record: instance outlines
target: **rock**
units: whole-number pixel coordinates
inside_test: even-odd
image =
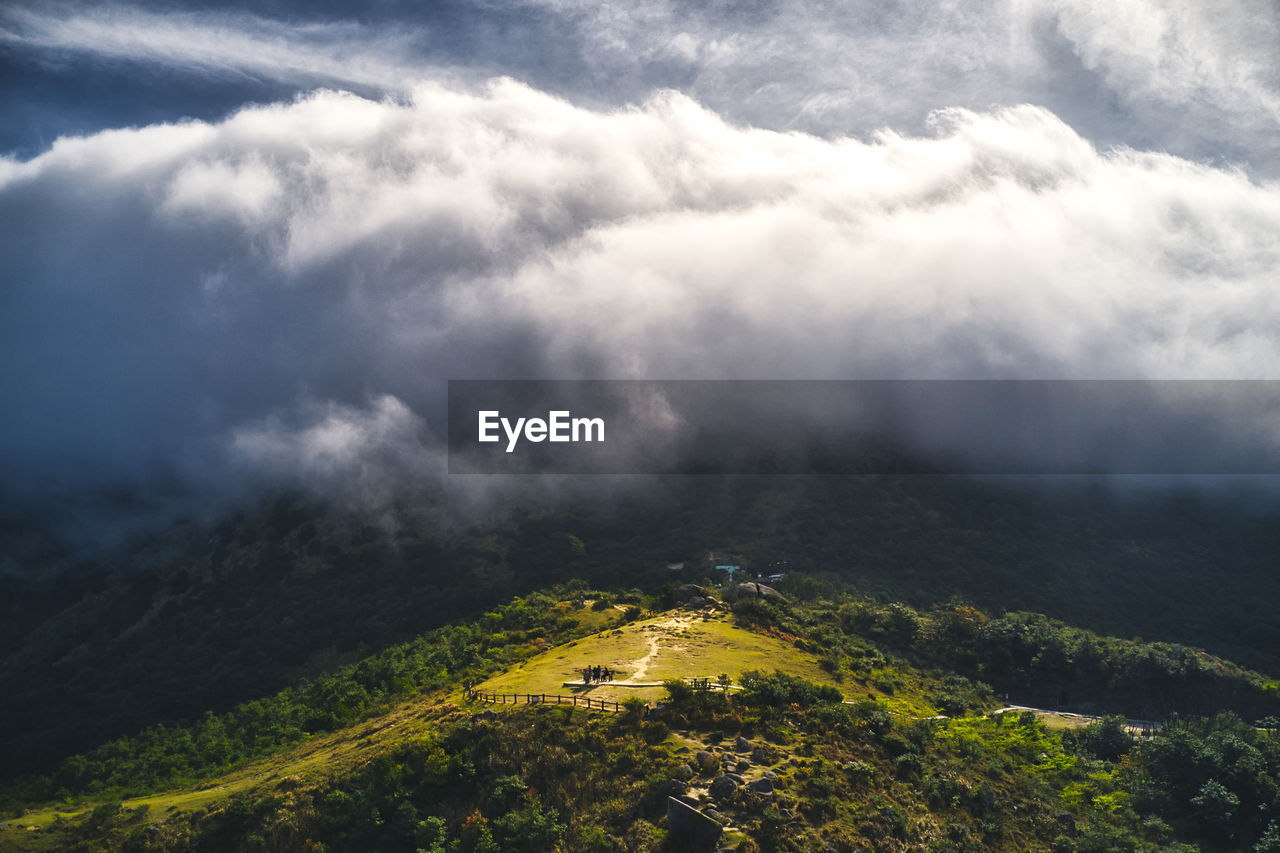
[[[984,781],[980,787],[978,794],[984,811],[989,811],[995,807],[995,796],[989,785]]]
[[[747,599],[772,598],[781,601],[787,600],[778,591],[766,585],[753,582],[741,582],[730,587],[724,594],[725,600],[730,602]]]
[[[672,597],[675,603],[683,605],[689,604],[695,598],[701,599],[706,597],[706,591],[702,588],[693,584],[683,584],[672,591]]]
[[[776,754],[774,750],[766,746],[762,745],[754,748],[751,753],[751,760],[757,764],[772,764],[776,759]]]
[[[751,765],[749,761],[743,760],[739,760],[735,766],[735,771],[739,773],[744,773],[750,769]]]
[[[704,815],[726,826],[730,822],[727,816],[715,809],[711,808],[709,808],[702,810]]]
[[[773,780],[766,778],[762,778],[752,782],[747,785],[748,789],[756,793],[768,795],[774,793],[774,785]]]
[[[673,840],[687,849],[696,850],[708,850],[713,849],[722,834],[723,828],[719,822],[685,803],[670,796],[667,800],[667,813],[669,833]]]
[[[762,778],[768,779],[771,781],[776,781],[778,778],[778,774],[771,770],[767,770],[762,774]]]
[[[687,789],[687,785],[683,782],[674,779],[669,780],[660,787],[658,793],[658,797],[677,797],[686,793]]]
[[[696,754],[695,758],[699,771],[704,774],[709,774],[713,772],[717,769],[719,762],[708,750],[701,750]]]
[[[743,736],[739,736],[735,743],[735,751],[739,753],[751,752],[752,746],[749,740]]]
[[[693,778],[696,775],[694,769],[687,763],[677,765],[673,775],[680,780],[686,782]]]
[[[709,789],[710,793],[715,799],[723,801],[730,797],[734,793],[739,783],[727,776],[718,776],[712,782]]]
[[[741,785],[745,784],[745,779],[741,774],[735,773],[726,773],[725,777],[731,780],[737,785]]]

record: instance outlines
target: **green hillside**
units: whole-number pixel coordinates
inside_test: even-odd
[[[1008,611],[1035,611],[1100,633],[1193,645],[1263,671],[1280,672],[1280,576],[1273,570],[1280,534],[1264,500],[1248,511],[1188,495],[1132,497],[1087,484],[1040,487],[919,478],[694,478],[645,481],[622,489],[572,481],[550,495],[537,491],[471,506],[430,491],[403,496],[375,511],[336,508],[284,497],[207,525],[185,523],[40,582],[0,576],[0,719],[0,780],[40,771],[64,756],[155,724],[180,725],[297,684],[459,619],[475,619],[502,602],[576,577],[598,587],[637,587],[649,595],[708,576],[707,551],[734,553],[751,569],[783,562],[795,573],[925,609],[958,598],[997,616]],[[1036,702],[1075,702],[1049,679]]]
[[[1280,774],[1280,703],[1274,683],[1202,652],[1109,639],[1028,614],[994,618],[966,604],[921,611],[829,589],[817,595],[810,581],[785,601],[774,598],[704,605],[705,591],[693,604],[663,611],[636,594],[566,588],[519,598],[470,622],[448,626],[320,677],[185,726],[156,727],[63,761],[55,771],[5,788],[0,849],[21,851],[248,850],[399,851],[830,850],[1272,850],[1279,843],[1280,798],[1273,780]],[[1004,692],[1024,703],[1023,691],[1051,675],[1074,690],[1077,705],[1109,706],[1129,695],[1146,710],[1161,709],[1162,731],[1136,736],[1126,720],[1005,709]],[[586,664],[612,668],[613,683],[581,684]],[[585,697],[619,703],[615,712],[583,707]],[[998,697],[983,675],[1007,680]],[[1221,714],[1194,715],[1217,700]],[[698,820],[715,838],[699,840]],[[709,691],[689,684],[709,677]]]

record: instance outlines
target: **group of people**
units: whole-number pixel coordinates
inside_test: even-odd
[[[608,682],[613,682],[614,671],[606,667],[596,665],[585,667],[582,671],[584,684]]]

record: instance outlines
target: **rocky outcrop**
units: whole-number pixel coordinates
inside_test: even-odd
[[[671,592],[672,600],[679,606],[689,609],[700,609],[704,607],[717,605],[721,603],[707,590],[693,584],[683,584]]]
[[[724,594],[725,600],[731,602],[747,599],[771,598],[782,601],[787,600],[777,590],[767,585],[754,582],[742,582],[733,585]]]
[[[668,827],[671,838],[681,849],[696,850],[712,850],[722,834],[723,828],[719,822],[687,804],[669,796],[667,800],[667,811]]]

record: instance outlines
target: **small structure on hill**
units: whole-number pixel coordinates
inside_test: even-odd
[[[735,573],[741,571],[742,567],[738,564],[721,564],[715,566],[715,569],[725,571],[728,575],[728,581],[731,585]]]

